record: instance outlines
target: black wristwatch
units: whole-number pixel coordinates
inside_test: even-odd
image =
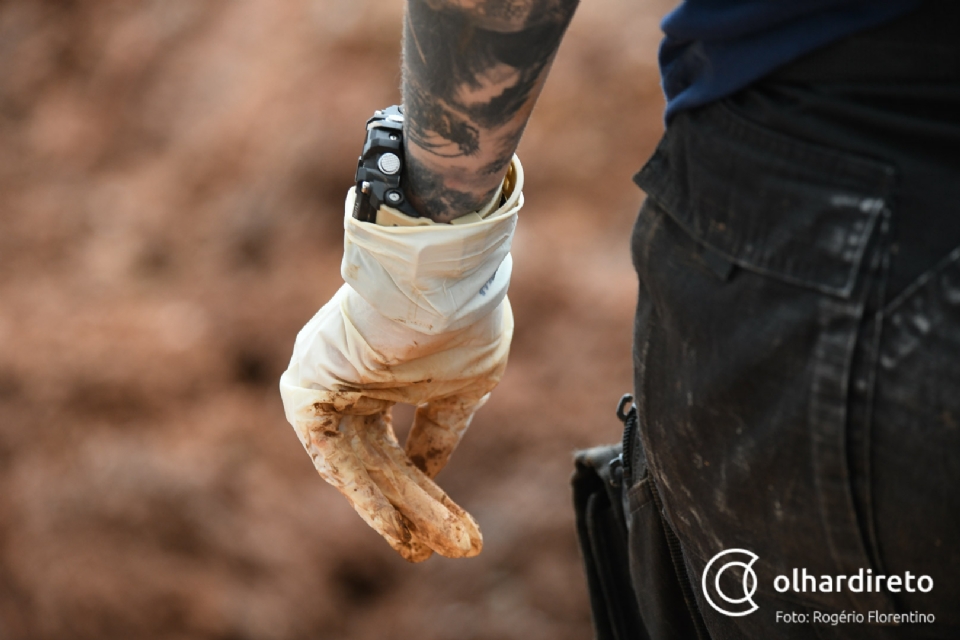
[[[356,173],[356,198],[352,217],[365,222],[376,222],[378,209],[384,204],[412,217],[421,217],[405,197],[401,182],[405,160],[403,148],[403,105],[395,105],[375,112],[366,125],[366,137]]]

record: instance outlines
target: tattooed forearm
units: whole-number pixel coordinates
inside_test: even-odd
[[[408,196],[420,212],[442,222],[485,205],[498,187],[518,143],[565,30],[579,0],[408,0],[404,37],[404,70],[402,91],[405,108],[406,187]]]

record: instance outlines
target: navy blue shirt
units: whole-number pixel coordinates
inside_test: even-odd
[[[661,25],[665,35],[659,55],[663,89],[667,99],[666,120],[680,110],[702,105],[731,94],[780,66],[837,39],[891,20],[919,6],[923,0],[684,0],[681,5],[665,17]]]

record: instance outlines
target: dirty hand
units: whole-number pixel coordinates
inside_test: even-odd
[[[469,223],[390,227],[358,221],[352,217],[354,192],[348,194],[345,219],[345,252],[341,270],[345,284],[299,333],[289,368],[281,377],[280,386],[285,412],[321,476],[345,496],[362,518],[408,561],[423,561],[434,551],[448,557],[469,557],[479,553],[483,542],[476,522],[431,480],[443,467],[478,409],[501,378],[505,367],[514,323],[506,293],[511,273],[510,245],[522,199],[522,168],[515,157],[504,183],[505,203],[486,217]],[[399,402],[418,406],[404,452],[398,443],[389,420],[392,405]]]

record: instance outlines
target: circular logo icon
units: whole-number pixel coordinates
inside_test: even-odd
[[[704,569],[701,582],[704,595],[708,603],[717,611],[727,616],[736,617],[748,615],[758,609],[752,598],[758,588],[758,580],[752,566],[758,559],[758,555],[743,549],[729,549],[716,554],[708,563]],[[732,568],[742,569],[742,578],[737,580],[729,573],[725,579],[723,573]],[[734,591],[732,598],[730,591]]]

